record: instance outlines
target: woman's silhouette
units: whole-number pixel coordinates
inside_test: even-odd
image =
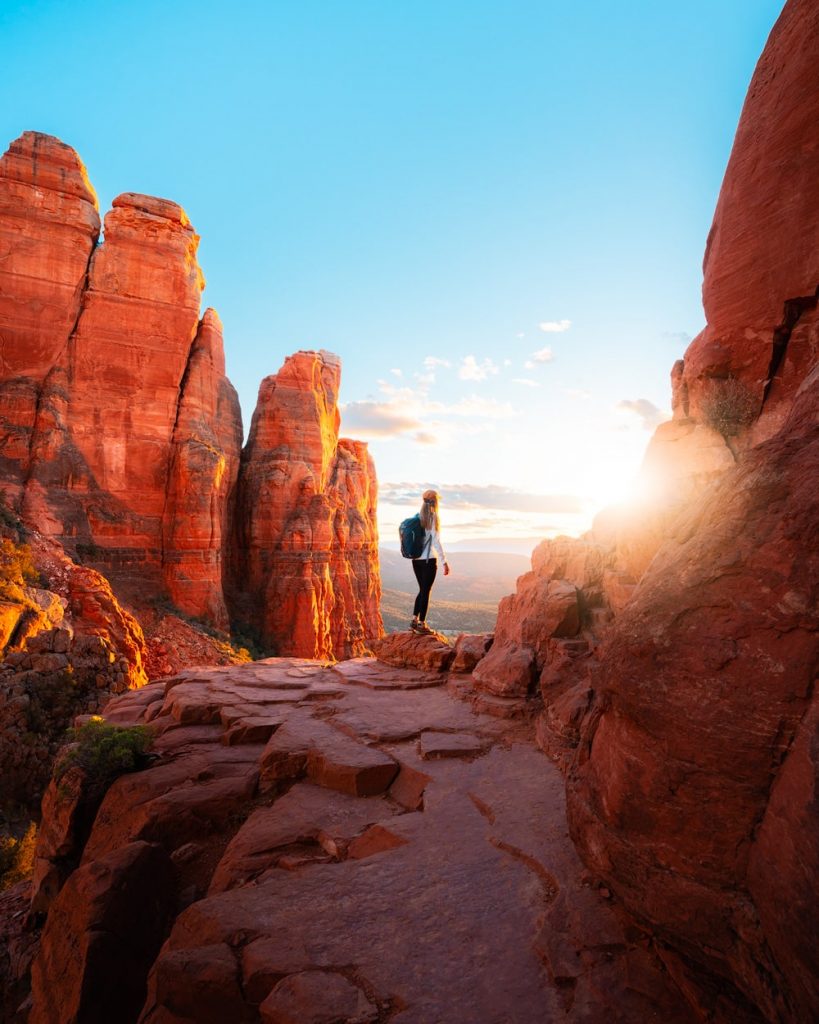
[[[450,571],[440,539],[440,526],[438,505],[440,496],[433,489],[423,492],[420,519],[425,531],[423,550],[420,557],[413,559],[412,563],[419,589],[414,606],[414,615],[410,627],[415,632],[427,634],[433,632],[426,624],[430,593],[437,574],[437,559],[431,556],[433,549],[444,564],[444,574],[448,575]]]

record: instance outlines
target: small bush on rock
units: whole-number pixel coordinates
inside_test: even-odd
[[[37,833],[36,823],[31,822],[22,838],[18,839],[12,836],[5,836],[0,839],[0,892],[19,882],[31,876],[33,870]]]
[[[721,434],[727,440],[738,435],[752,423],[757,411],[757,401],[748,387],[739,379],[731,377],[720,379],[714,379],[710,381],[708,389],[702,400],[701,407],[705,423]]]
[[[39,586],[41,582],[41,575],[34,565],[30,548],[25,544],[17,544],[8,538],[4,536],[0,541],[0,590],[4,593],[8,593],[23,585],[30,585]]]
[[[105,791],[117,777],[126,773],[140,770],[146,766],[149,759],[147,755],[152,739],[150,730],[143,726],[123,727],[108,723],[101,718],[95,716],[82,726],[69,730],[68,739],[72,745],[58,763],[55,774],[58,782],[72,764],[80,767],[86,775],[89,790]]]

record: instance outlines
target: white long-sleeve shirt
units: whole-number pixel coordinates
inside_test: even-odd
[[[432,553],[433,547],[442,562],[446,562],[446,558],[440,538],[439,531],[434,530],[425,530],[424,545],[422,551],[421,558],[427,559],[432,557]]]

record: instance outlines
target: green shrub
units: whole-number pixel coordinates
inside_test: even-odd
[[[36,823],[31,822],[23,837],[19,839],[9,836],[0,837],[0,892],[17,883],[31,876],[33,870],[37,833]]]
[[[758,402],[750,390],[739,378],[730,377],[711,380],[701,403],[701,407],[705,423],[723,435],[727,440],[738,435],[752,423],[756,415]]]
[[[2,537],[0,541],[0,586],[6,590],[11,587],[27,584],[39,586],[41,582],[41,575],[34,565],[31,550],[28,545],[15,543],[7,537]]]
[[[58,781],[72,765],[77,765],[85,772],[89,790],[100,792],[106,790],[116,778],[123,774],[139,770],[146,766],[148,759],[146,755],[152,740],[151,731],[145,726],[123,727],[108,723],[95,715],[86,724],[68,731],[68,739],[73,745],[60,760],[56,768],[55,774]]]

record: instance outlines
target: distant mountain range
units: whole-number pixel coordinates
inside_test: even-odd
[[[522,555],[528,560],[534,548],[543,541],[544,535],[527,537],[508,537],[452,541],[447,540],[445,547],[447,552],[454,551],[471,552],[489,552],[501,554]],[[395,542],[390,541],[382,542],[379,549],[395,552],[399,550],[397,539]]]
[[[451,544],[447,548],[452,572],[447,578],[440,569],[433,589],[428,620],[431,626],[445,633],[486,632],[494,630],[498,604],[502,597],[515,591],[517,577],[530,569],[530,558],[519,553],[461,551]],[[381,610],[387,632],[406,629],[412,616],[412,608],[417,589],[411,561],[402,557],[398,551],[379,548],[383,592]]]

